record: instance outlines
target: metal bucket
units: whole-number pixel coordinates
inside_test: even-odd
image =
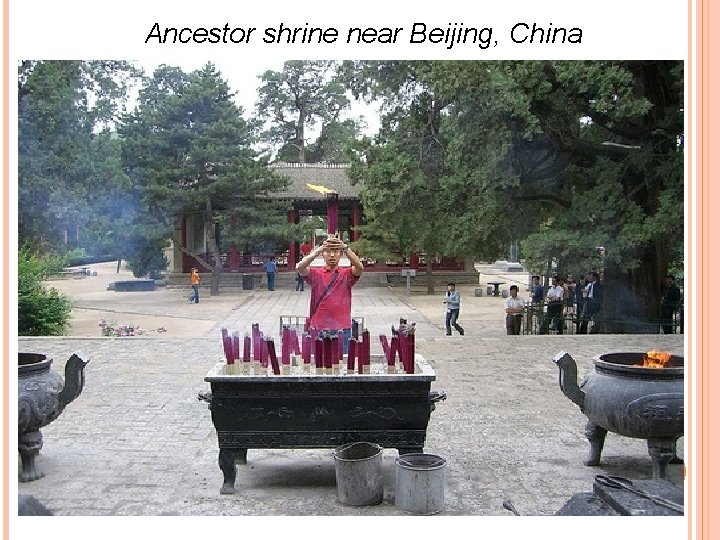
[[[360,442],[346,444],[336,449],[334,453],[338,501],[342,504],[352,506],[363,506],[380,504],[383,500],[382,455],[382,447],[374,443]]]
[[[399,509],[414,514],[427,515],[436,514],[444,509],[444,471],[446,460],[438,455],[420,453],[402,455],[396,459],[396,487],[395,504]]]

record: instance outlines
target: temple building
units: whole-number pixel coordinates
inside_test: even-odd
[[[287,163],[281,162],[270,166],[276,171],[290,179],[286,190],[275,193],[271,197],[288,201],[287,221],[296,224],[305,219],[315,218],[321,225],[301,242],[292,242],[273,252],[245,252],[233,244],[220,246],[224,273],[263,273],[263,263],[274,256],[279,272],[294,272],[297,263],[306,251],[322,242],[329,232],[339,234],[347,242],[357,241],[361,234],[357,228],[363,224],[362,206],[359,195],[362,185],[351,183],[348,177],[349,163]],[[173,243],[166,253],[170,263],[170,275],[187,274],[193,266],[198,266],[195,260],[185,253],[180,247],[207,260],[211,259],[208,248],[204,222],[201,215],[187,214],[178,217]],[[401,263],[385,261],[364,260],[367,272],[391,272],[399,274],[400,268],[412,268],[422,272],[424,263],[422,256],[413,255]],[[471,259],[442,258],[433,264],[434,271],[472,274],[478,279]]]

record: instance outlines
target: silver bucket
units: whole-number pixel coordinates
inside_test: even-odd
[[[446,460],[438,455],[420,453],[400,455],[396,460],[396,487],[395,504],[399,509],[412,514],[427,515],[435,514],[442,511],[444,507],[444,471]]]
[[[356,442],[344,445],[336,449],[334,453],[338,501],[342,504],[352,506],[363,506],[380,504],[383,500],[382,455],[382,447],[376,444],[363,442]]]

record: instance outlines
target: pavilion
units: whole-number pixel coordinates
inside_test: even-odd
[[[224,274],[263,273],[263,264],[271,257],[275,257],[279,272],[293,272],[303,252],[313,245],[320,244],[328,232],[335,232],[351,243],[361,237],[358,227],[363,224],[362,204],[360,198],[361,183],[353,184],[348,177],[349,163],[290,163],[280,162],[270,166],[277,172],[286,176],[290,180],[287,188],[270,196],[288,201],[287,221],[296,224],[311,217],[319,217],[326,226],[322,229],[316,229],[304,246],[299,242],[290,242],[284,249],[273,252],[244,252],[234,245],[221,247]],[[203,220],[199,215],[185,214],[178,218],[172,247],[168,249],[166,255],[170,261],[170,274],[188,274],[196,262],[179,247],[208,260],[209,256]],[[419,277],[425,269],[421,256],[414,254],[401,263],[386,261],[364,260],[366,271],[399,274],[402,268],[416,269]],[[459,279],[467,272],[471,280],[477,278],[473,259],[442,258],[433,264],[433,271],[454,273]],[[321,187],[320,191],[312,187]]]

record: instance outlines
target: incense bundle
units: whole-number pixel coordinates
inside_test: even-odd
[[[263,368],[267,368],[268,364],[268,354],[267,339],[260,333],[259,339],[260,347],[260,362]]]
[[[253,356],[253,360],[257,361],[261,361],[261,342],[260,335],[261,335],[258,323],[253,323],[251,329],[252,334]]]
[[[314,355],[315,361],[315,365],[316,369],[321,369],[324,367],[323,358],[323,342],[322,338],[318,337],[315,341],[315,351]]]
[[[415,364],[415,340],[414,323],[411,330],[408,334],[407,349],[408,366],[406,369],[406,373],[414,374]]]
[[[349,338],[348,351],[347,368],[348,372],[355,370],[355,362],[357,346],[357,339],[354,337]]]
[[[310,334],[304,333],[302,340],[302,355],[304,364],[310,364],[311,360],[312,344],[312,338]]]
[[[414,373],[415,359],[415,323],[408,325],[406,319],[401,319],[401,323],[397,331],[397,350],[400,363],[404,371],[410,374]]]
[[[382,346],[383,352],[389,365],[389,359],[390,347],[388,343],[387,336],[383,334],[383,335],[378,336]]]
[[[331,337],[332,363],[333,368],[339,366],[342,353],[340,342],[341,336],[337,334]]]
[[[243,362],[249,362],[250,360],[251,337],[246,333],[244,336],[243,345]]]
[[[398,336],[394,334],[391,338],[390,349],[388,353],[387,360],[388,366],[395,366],[395,360],[398,348]]]
[[[290,365],[290,329],[285,325],[282,329],[281,342],[281,360],[283,365]]]
[[[323,339],[323,364],[326,369],[332,369],[332,338],[327,334]]]
[[[301,350],[299,338],[297,330],[293,328],[290,329],[291,353],[299,356],[301,354]]]
[[[370,335],[369,330],[365,329],[362,333],[362,363],[366,365],[370,365]]]
[[[235,360],[239,360],[240,356],[239,337],[239,332],[235,330],[232,334],[232,347],[233,359]]]
[[[234,360],[232,348],[232,341],[230,337],[227,333],[227,330],[223,329],[222,340],[223,345],[223,349],[227,364],[233,364]]]
[[[272,366],[272,370],[274,375],[280,375],[280,368],[276,354],[274,341],[269,337],[265,339],[265,346]]]

